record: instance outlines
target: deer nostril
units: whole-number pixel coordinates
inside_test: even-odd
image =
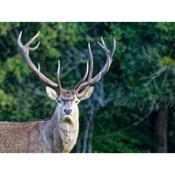
[[[64,113],[68,115],[73,111],[70,109],[64,109]]]

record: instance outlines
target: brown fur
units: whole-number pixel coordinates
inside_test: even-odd
[[[40,124],[43,122],[37,122],[39,121],[35,122],[27,122],[23,123],[9,122],[0,122],[0,152],[2,153],[15,152],[13,153],[26,152],[41,152],[40,133]]]

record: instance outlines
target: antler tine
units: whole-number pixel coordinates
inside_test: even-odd
[[[116,41],[114,37],[113,42],[113,47],[111,55],[112,53],[112,57],[113,56],[115,52],[116,48]]]
[[[114,54],[116,47],[116,43],[114,38],[113,44],[113,48],[111,53],[107,48],[105,43],[102,37],[101,38],[101,43],[98,42],[98,43],[103,50],[105,51],[107,58],[106,62],[104,66],[98,74],[92,78],[91,76],[89,79],[88,79],[80,84],[79,85],[77,88],[77,92],[82,88],[86,87],[98,82],[101,78],[103,76],[107,73],[109,69],[112,62],[112,57]],[[89,48],[90,58],[92,62],[93,60],[91,49],[89,44]],[[93,66],[93,61],[92,64],[91,66]]]
[[[37,68],[39,72],[40,70],[40,64],[38,62],[38,68]]]
[[[58,59],[58,63],[57,74],[57,82],[60,89],[63,87],[61,87],[60,74],[60,61]]]
[[[28,41],[25,45],[25,46],[29,47],[32,42],[39,36],[40,32],[39,30],[38,33]]]
[[[103,43],[98,42],[98,43],[100,46],[100,48],[101,46],[103,50],[106,50],[104,51],[110,53],[110,52],[107,48],[105,43],[102,37],[101,38],[101,42]]]
[[[20,33],[18,37],[17,42],[18,45],[21,49],[23,46],[23,45],[21,41],[22,31],[20,31]]]
[[[85,81],[87,77],[89,70],[89,62],[87,60],[86,67],[86,71],[83,78],[79,81],[75,87],[75,89],[77,89],[81,83]]]
[[[42,81],[48,85],[49,86],[54,88],[58,90],[57,88],[59,88],[58,84],[49,79],[43,74],[40,71],[40,66],[38,62],[38,68],[36,68],[36,67],[31,60],[30,56],[29,55],[29,51],[33,51],[37,49],[39,47],[39,43],[34,47],[29,47],[32,42],[38,37],[39,33],[39,32],[24,45],[22,44],[21,39],[22,35],[22,31],[21,31],[18,37],[17,42],[17,43],[19,47],[23,58],[26,62],[29,67],[40,79]]]
[[[91,48],[90,43],[89,41],[88,45],[89,57],[89,68],[88,79],[89,81],[92,77],[93,69],[93,57]]]
[[[106,55],[111,57],[111,53],[110,52],[107,48],[105,43],[102,37],[101,38],[102,43],[98,42],[99,46],[105,51]]]
[[[30,52],[31,51],[34,51],[39,47],[40,43],[39,41],[38,44],[34,47],[29,47]]]
[[[92,77],[93,69],[93,57],[91,49],[90,42],[88,44],[88,48],[89,56],[86,67],[86,71],[84,77],[79,81],[75,87],[76,90],[80,84],[86,80],[86,77],[89,81]]]
[[[81,84],[79,85],[81,86],[79,86],[77,91],[79,91],[81,88],[86,87],[93,84],[98,82],[101,78],[102,76],[101,72],[98,73],[100,74],[98,74],[89,81],[84,82]]]
[[[102,77],[105,73],[106,75],[106,73],[109,69],[112,62],[112,56],[111,52],[107,49],[106,45],[102,37],[101,38],[102,44],[98,42],[99,46],[105,51],[107,58],[106,64],[105,65],[100,72],[102,73]],[[113,52],[116,50],[112,51]],[[113,48],[115,48],[114,46]]]

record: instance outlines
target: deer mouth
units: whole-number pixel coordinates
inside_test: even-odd
[[[65,123],[72,124],[73,123],[70,115],[64,115],[63,122]]]

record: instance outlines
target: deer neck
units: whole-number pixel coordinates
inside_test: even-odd
[[[51,153],[52,152],[70,152],[73,147],[75,144],[78,136],[79,126],[79,113],[78,108],[74,115],[71,119],[71,122],[63,122],[63,121],[60,114],[59,108],[56,108],[51,119],[46,124],[44,128],[44,141],[48,151],[49,149]]]

